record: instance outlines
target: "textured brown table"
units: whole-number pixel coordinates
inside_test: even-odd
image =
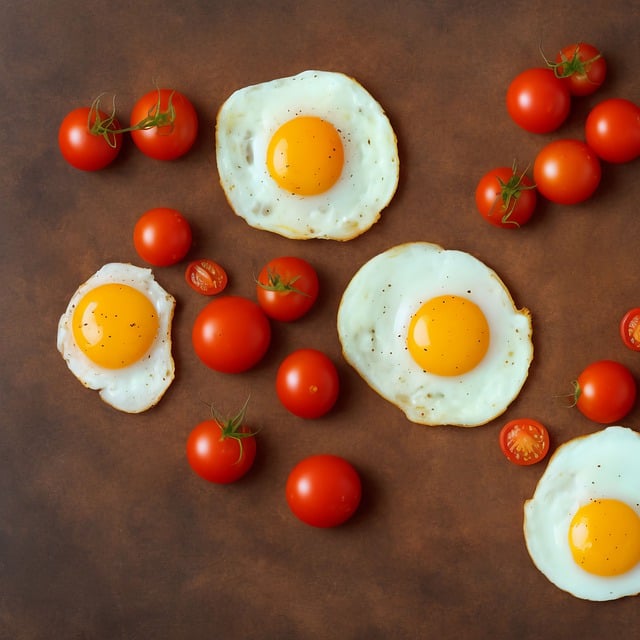
[[[476,2],[211,2],[199,1],[102,4],[35,0],[0,7],[0,170],[2,297],[2,366],[0,449],[0,638],[190,638],[369,638],[630,638],[640,630],[640,602],[633,598],[602,604],[581,601],[556,589],[531,565],[521,534],[523,501],[530,496],[545,466],[518,468],[505,462],[496,439],[505,419],[529,414],[550,426],[554,446],[599,427],[556,401],[587,361],[607,357],[622,360],[640,377],[640,356],[625,349],[616,333],[619,317],[640,301],[637,264],[638,163],[605,167],[601,187],[590,202],[573,208],[542,204],[534,222],[516,233],[491,228],[474,212],[473,189],[482,172],[496,165],[531,162],[544,142],[560,135],[580,137],[588,107],[601,98],[620,95],[639,102],[640,18],[630,2],[494,2],[489,9]],[[364,261],[394,244],[421,239],[472,252],[503,276],[518,305],[532,309],[536,355],[524,390],[503,417],[477,430],[417,427],[374,393],[342,359],[334,323],[340,296],[350,277]],[[297,253],[318,266],[323,295],[311,315],[292,326],[274,325],[274,342],[265,362],[249,373],[229,377],[204,369],[189,344],[191,324],[205,301],[183,285],[183,265],[156,270],[157,279],[178,298],[174,329],[175,383],[157,408],[136,417],[115,412],[73,378],[56,350],[56,323],[76,287],[107,261],[139,262],[130,239],[133,223],[146,208],[165,205],[181,209],[194,225],[195,241],[191,256],[212,256],[228,267],[231,293],[253,296],[253,276],[270,257]],[[356,77],[383,104],[398,134],[402,180],[395,198],[375,228],[352,242],[293,241],[252,229],[230,212],[217,179],[212,141],[216,111],[233,89],[312,68],[342,71]],[[146,159],[129,143],[113,168],[89,175],[68,167],[57,152],[56,131],[64,114],[104,91],[116,93],[122,115],[156,83],[177,88],[193,99],[202,130],[194,150],[182,160],[167,164]],[[518,129],[505,114],[504,93],[511,78],[525,67],[538,65],[540,39],[548,52],[577,39],[592,41],[607,53],[610,78],[598,96],[578,101],[560,134],[535,136]],[[286,476],[298,459],[324,450],[348,457],[362,473],[366,497],[356,518],[341,528],[320,531],[300,524],[289,512],[282,494]],[[251,393],[250,420],[262,427],[257,465],[245,480],[229,488],[209,485],[190,472],[183,453],[188,431],[208,413],[204,401],[231,412]],[[272,384],[283,355],[302,345],[322,348],[338,363],[343,388],[339,404],[328,418],[308,423],[291,417],[278,403]],[[624,422],[640,428],[639,407]]]

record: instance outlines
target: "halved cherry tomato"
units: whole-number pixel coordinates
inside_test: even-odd
[[[620,324],[620,331],[621,337],[625,345],[630,349],[636,351],[640,351],[640,307],[629,310],[623,317]]]
[[[631,410],[635,404],[637,389],[635,379],[629,369],[624,365],[618,362],[610,360],[601,360],[590,364],[582,372],[574,383],[574,398],[575,406],[589,419],[602,424],[611,424],[625,417]]]
[[[228,280],[227,274],[223,267],[212,260],[206,259],[199,259],[189,263],[185,272],[185,281],[197,292],[209,296],[217,294],[221,292],[226,288]]]
[[[504,425],[499,435],[499,443],[504,454],[510,462],[522,466],[532,465],[542,460],[548,453],[550,444],[549,433],[545,426],[536,420],[529,418],[513,419]]]
[[[591,44],[580,42],[562,48],[558,54],[555,63],[547,62],[548,66],[554,71],[555,75],[567,85],[571,94],[575,96],[585,96],[594,93],[604,82],[607,71],[607,63],[601,52]]]

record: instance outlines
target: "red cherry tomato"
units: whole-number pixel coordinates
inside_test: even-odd
[[[141,216],[134,227],[133,238],[135,249],[141,258],[152,265],[161,267],[173,265],[182,260],[188,252],[192,243],[192,232],[189,223],[181,213],[171,208],[162,207],[149,210]]]
[[[185,271],[185,279],[189,286],[197,292],[208,296],[215,295],[222,292],[226,288],[228,281],[228,277],[224,268],[214,261],[207,259],[201,259],[190,262]]]
[[[578,140],[570,139],[561,139],[550,142],[540,150],[535,160],[533,169],[534,181],[540,194],[554,202],[567,205],[579,203],[591,197],[599,185],[601,177],[601,167],[597,156],[586,144]]]
[[[72,111],[63,119],[58,132],[58,142],[61,153],[67,162],[78,169],[86,171],[94,171],[102,169],[114,161],[121,149],[122,143],[122,134],[109,132],[120,129],[120,125],[116,119],[100,110],[95,108],[82,107]]]
[[[197,114],[192,104],[186,96],[174,90],[168,89],[160,89],[149,92],[138,100],[134,106],[130,116],[131,126],[135,128],[131,133],[132,139],[141,152],[150,157],[160,160],[174,160],[186,154],[194,144],[198,130],[198,121]]]
[[[548,133],[557,130],[568,116],[570,109],[570,95],[567,86],[558,78],[554,74],[553,70],[542,68],[533,68],[520,73],[509,85],[506,98],[507,110],[514,122],[527,131],[534,133]]]
[[[640,106],[628,100],[619,98],[613,98],[601,102],[593,108],[587,117],[585,125],[585,138],[588,145],[602,160],[613,163],[622,163],[634,160],[640,156]]]
[[[574,384],[574,397],[577,408],[589,419],[602,424],[610,424],[622,419],[630,412],[635,403],[637,390],[635,380],[629,369],[621,363],[609,360],[601,360],[591,364],[584,369]]]
[[[535,187],[526,175],[517,171],[515,167],[500,167],[487,172],[481,179],[476,187],[475,196],[476,207],[482,216],[490,223],[501,228],[515,229],[528,222],[535,210],[537,199]]]
[[[621,320],[620,327],[620,335],[625,345],[630,349],[634,351],[640,351],[640,307],[636,307],[628,311]]]
[[[227,420],[217,417],[202,422],[193,429],[188,438],[186,446],[187,459],[193,471],[203,478],[211,482],[223,484],[234,482],[244,476],[249,471],[253,464],[256,456],[256,447],[255,434],[244,423],[246,405],[236,416]]]
[[[259,306],[251,300],[237,296],[224,296],[215,299],[208,303],[196,318],[192,332],[192,342],[196,353],[205,365],[219,372],[232,373],[240,373],[253,367],[263,358],[270,344],[271,331],[268,319]]]
[[[596,47],[588,43],[580,42],[562,48],[558,54],[555,63],[548,63],[555,73],[567,86],[571,94],[575,96],[585,96],[594,93],[604,82],[607,72],[607,64],[605,59]]]
[[[335,364],[323,353],[314,349],[298,349],[285,358],[279,367],[276,378],[276,390],[281,403],[292,413],[300,417],[309,419],[318,418],[330,411],[339,396],[339,379]]]
[[[318,278],[315,269],[306,261],[300,258],[287,256],[274,259],[265,265],[258,276],[256,290],[258,302],[268,316],[277,320],[287,322],[299,319],[309,311],[317,299],[319,288]]]
[[[544,425],[534,419],[522,418],[509,421],[504,425],[499,434],[499,441],[502,452],[510,462],[522,466],[527,466],[539,462],[547,455],[550,443],[548,431]]]
[[[337,526],[347,521],[356,512],[361,500],[362,489],[360,477],[354,467],[344,459],[336,455],[323,454],[308,457],[297,464],[288,476],[285,492],[287,502],[293,514],[303,522],[312,526],[324,528]]]

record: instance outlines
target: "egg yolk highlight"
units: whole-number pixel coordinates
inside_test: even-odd
[[[344,163],[344,151],[340,134],[332,124],[318,117],[300,116],[288,121],[277,130],[270,141],[267,152],[267,165],[270,175],[281,188],[293,194],[308,196],[323,193],[331,188],[337,181],[341,175]]]
[[[151,302],[143,293],[128,285],[112,283],[96,287],[83,296],[73,313],[73,333],[76,344],[94,363],[104,368],[115,369],[126,367],[136,362],[148,352],[158,332],[159,322],[156,310]]]
[[[569,544],[575,562],[587,572],[600,576],[617,576],[629,571],[640,561],[640,518],[632,508],[623,502],[613,499],[599,499],[588,503],[580,507],[572,519],[569,529]]]
[[[475,303],[461,296],[445,295],[433,298],[423,304],[411,320],[407,337],[407,347],[415,362],[425,371],[439,376],[456,376],[469,372],[481,362],[488,350],[490,338],[490,329],[484,313]]]

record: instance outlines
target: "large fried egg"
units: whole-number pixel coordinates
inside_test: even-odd
[[[597,601],[606,601],[640,593],[640,434],[629,428],[614,426],[568,441],[556,450],[539,481],[533,496],[524,506],[524,533],[527,549],[536,567],[557,587],[579,598]]]
[[[110,405],[124,412],[139,413],[156,404],[174,379],[174,363],[171,352],[171,325],[176,301],[156,281],[151,270],[124,263],[111,263],[104,266],[79,287],[72,297],[58,324],[57,346],[72,373],[88,388],[99,390],[101,398]]]
[[[528,309],[516,309],[508,290],[494,271],[468,253],[443,248],[432,243],[416,242],[396,246],[374,257],[359,269],[346,288],[338,310],[337,329],[345,358],[375,391],[402,410],[410,421],[427,425],[479,426],[500,415],[519,393],[526,379],[533,354],[531,318]]]
[[[324,238],[345,241],[362,234],[374,224],[395,193],[399,175],[399,164],[396,137],[389,121],[381,106],[357,81],[341,73],[310,70],[296,75],[242,88],[233,93],[219,109],[216,127],[216,156],[220,182],[232,209],[252,227],[273,232],[294,239]]]

